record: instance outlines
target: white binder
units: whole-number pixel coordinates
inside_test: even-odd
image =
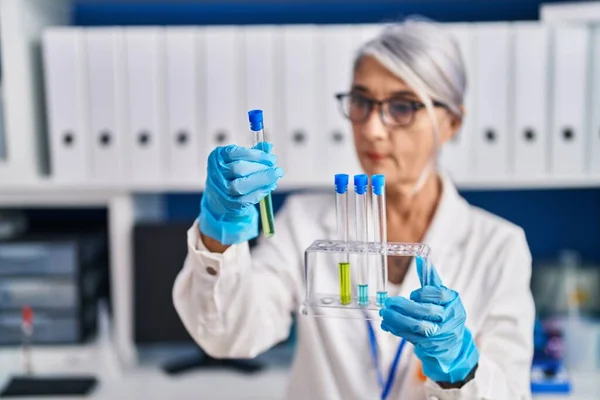
[[[89,180],[89,161],[87,141],[87,100],[83,42],[83,34],[80,28],[50,28],[43,33],[43,52],[45,80],[46,101],[48,116],[51,173],[54,180],[63,183],[80,183]]]
[[[336,26],[326,26],[319,28],[320,43],[322,44],[322,54],[321,67],[323,83],[320,96],[324,117],[323,129],[319,133],[321,140],[320,156],[317,162],[317,169],[322,172],[318,178],[328,183],[336,173],[356,174],[362,172],[356,155],[351,124],[349,120],[342,115],[338,100],[334,97],[338,93],[346,93],[350,91],[353,77],[353,62],[357,51],[356,40],[356,27],[348,25],[338,25]]]
[[[204,95],[203,101],[206,107],[205,125],[206,144],[207,152],[211,151],[216,147],[234,143],[241,146],[251,146],[252,138],[249,132],[247,111],[242,108],[243,101],[242,64],[243,59],[241,49],[242,39],[241,28],[227,26],[203,27],[203,54],[202,59],[204,64],[203,79],[201,83]]]
[[[590,74],[591,78],[592,100],[590,111],[591,120],[588,128],[591,153],[590,161],[590,174],[596,177],[600,177],[600,26],[596,26],[592,28],[592,69],[593,73]]]
[[[123,114],[125,105],[124,90],[124,39],[122,30],[118,28],[94,28],[85,31],[85,38],[87,74],[87,82],[89,93],[89,144],[91,151],[91,172],[93,180],[105,183],[121,182],[125,179],[123,164],[126,157],[124,150],[124,118]]]
[[[555,26],[553,30],[554,42],[553,54],[554,60],[553,66],[554,70],[552,120],[552,148],[551,169],[553,177],[566,178],[580,178],[585,171],[586,137],[587,95],[590,47],[589,32],[587,26],[565,25],[563,26]]]
[[[514,123],[512,131],[512,141],[514,145],[513,171],[516,178],[535,178],[544,176],[548,173],[549,140],[549,126],[550,70],[550,42],[549,29],[546,25],[535,22],[529,23],[518,23],[514,25],[514,89],[512,105],[513,107]]]
[[[278,158],[278,164],[286,170],[284,142],[281,127],[283,109],[276,101],[283,92],[280,88],[281,76],[282,72],[276,55],[280,41],[279,28],[272,26],[249,26],[244,28],[243,39],[245,98],[242,114],[254,109],[263,109],[264,117],[265,140],[274,144],[273,152]],[[249,124],[241,131],[241,135],[250,135]],[[251,140],[252,136],[246,136],[245,140]]]
[[[477,104],[473,133],[474,155],[474,173],[478,179],[501,179],[507,177],[509,170],[508,136],[509,132],[509,90],[511,79],[510,73],[511,57],[511,32],[510,25],[506,23],[488,23],[484,24],[475,24],[474,29],[474,100]]]
[[[470,24],[447,24],[442,26],[456,39],[462,55],[466,72],[466,91],[463,103],[465,110],[461,128],[451,140],[443,145],[440,156],[440,165],[458,184],[467,181],[472,171],[472,162],[474,155],[472,151],[474,120],[476,113],[476,103],[474,100],[474,87],[475,83],[474,74],[473,45],[472,41],[473,33]]]
[[[359,47],[365,44],[369,41],[377,37],[384,29],[385,25],[383,24],[363,24],[354,26],[358,28],[358,47]]]
[[[315,51],[317,40],[316,28],[312,26],[285,26],[283,34],[283,78],[285,114],[284,136],[286,140],[285,158],[286,162],[288,182],[300,183],[313,182],[316,174],[315,162],[318,156],[315,152],[321,144],[321,139],[317,131],[322,125],[322,119],[318,105],[318,86],[317,55]]]
[[[160,182],[164,175],[164,145],[162,137],[164,133],[164,101],[163,84],[164,72],[163,68],[164,52],[164,34],[161,28],[140,28],[125,28],[126,48],[127,94],[129,106],[128,110],[128,144],[131,148],[130,166],[133,182],[142,184]]]
[[[198,118],[202,118],[198,98],[199,94],[198,87],[199,75],[197,65],[199,61],[196,28],[165,28],[165,88],[166,110],[166,132],[165,143],[168,150],[168,174],[170,182],[200,182],[202,163],[199,159],[200,155],[200,136],[198,126]]]

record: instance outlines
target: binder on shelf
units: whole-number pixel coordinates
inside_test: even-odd
[[[590,74],[592,80],[591,85],[592,94],[591,97],[592,105],[591,103],[590,114],[591,120],[588,128],[591,153],[590,162],[590,174],[596,177],[600,177],[600,73],[597,72],[600,71],[600,26],[597,25],[592,28],[592,67],[591,71],[596,71]]]
[[[570,178],[581,177],[585,170],[586,143],[585,138],[587,107],[587,92],[589,68],[588,64],[590,51],[589,29],[585,26],[567,25],[561,26],[557,25],[553,29],[553,71],[554,69],[552,114],[551,171],[553,177]]]
[[[123,165],[127,155],[124,152],[124,109],[125,105],[124,88],[124,38],[122,30],[118,28],[95,28],[85,30],[85,46],[87,74],[87,84],[89,96],[89,142],[91,157],[91,177],[94,181],[108,183],[123,181],[125,173]]]
[[[537,178],[546,175],[548,171],[549,145],[549,102],[550,94],[549,90],[551,82],[550,75],[550,39],[548,26],[535,22],[514,24],[514,88],[512,105],[514,118],[511,141],[514,145],[513,170],[515,176],[519,178]]]
[[[201,85],[204,96],[202,100],[205,105],[206,113],[204,124],[205,128],[205,144],[207,152],[218,146],[222,146],[233,143],[242,146],[251,145],[252,138],[247,125],[247,110],[243,109],[242,54],[241,50],[242,38],[241,28],[229,26],[215,26],[203,28],[198,32],[203,35],[203,73]]]
[[[49,139],[51,173],[54,180],[61,183],[80,183],[86,181],[89,177],[89,162],[87,140],[87,110],[86,75],[84,60],[85,56],[82,30],[77,28],[56,27],[47,29],[43,35],[43,53],[46,99]]]
[[[470,176],[472,169],[472,163],[474,155],[472,151],[474,120],[476,103],[474,100],[474,89],[475,81],[474,76],[472,30],[470,24],[445,24],[443,26],[456,40],[463,58],[464,65],[466,72],[466,91],[463,103],[465,110],[461,128],[450,141],[443,145],[440,157],[440,166],[458,183],[467,181]]]
[[[175,28],[171,27],[165,29],[165,83],[166,117],[165,143],[168,154],[168,179],[172,182],[200,182],[202,171],[200,157],[201,136],[199,130],[199,119],[204,118],[200,107],[198,85],[199,75],[197,66],[199,62],[196,29],[192,28]]]
[[[357,48],[358,48],[367,42],[375,38],[381,33],[384,28],[384,24],[373,23],[371,24],[362,24],[358,25],[358,36],[357,41],[358,39]]]
[[[473,47],[474,51],[474,100],[477,105],[473,133],[474,175],[481,179],[501,179],[507,177],[509,172],[509,151],[508,144],[509,122],[509,90],[511,79],[510,73],[511,57],[511,31],[509,23],[483,23],[474,25]]]
[[[0,163],[6,162],[7,155],[6,148],[6,132],[4,114],[4,96],[2,71],[0,71]],[[1,59],[1,53],[0,55],[0,61]]]
[[[130,163],[131,177],[134,183],[143,183],[160,182],[164,175],[165,155],[163,139],[164,129],[164,100],[163,86],[164,34],[161,28],[134,27],[125,29],[126,45],[126,75],[127,83],[128,113],[127,117],[128,123],[127,146],[131,146]]]
[[[300,183],[307,180],[312,181],[316,176],[315,162],[318,156],[316,152],[320,142],[316,140],[317,131],[322,125],[318,104],[317,57],[315,50],[317,43],[317,31],[315,27],[309,26],[285,26],[283,33],[283,73],[284,103],[285,107],[284,120],[285,155],[288,180],[296,183]]]
[[[350,25],[338,25],[336,26],[326,26],[319,28],[320,42],[322,46],[321,52],[322,56],[320,70],[322,74],[322,91],[320,96],[324,117],[323,131],[318,133],[322,139],[319,159],[317,161],[317,170],[324,172],[318,179],[327,179],[340,171],[351,174],[358,173],[361,169],[356,155],[351,124],[342,114],[335,93],[348,93],[352,85],[353,63],[358,50],[355,27]]]
[[[281,69],[277,56],[281,40],[279,28],[272,26],[248,26],[243,29],[243,43],[245,98],[243,110],[247,111],[254,109],[263,109],[265,122],[265,139],[274,145],[273,151],[278,157],[278,163],[283,168],[287,170],[284,143],[281,133],[282,113],[275,99],[281,99]],[[248,134],[248,125],[240,132]],[[253,138],[247,136],[246,140]]]

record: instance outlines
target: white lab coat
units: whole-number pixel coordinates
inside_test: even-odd
[[[442,197],[424,241],[433,249],[431,258],[445,285],[459,293],[467,312],[467,326],[472,331],[480,352],[479,366],[474,379],[460,389],[442,389],[432,381],[419,379],[420,363],[409,343],[404,349],[389,399],[530,399],[530,368],[533,350],[534,306],[530,290],[531,257],[523,230],[507,221],[468,204],[458,193],[448,178],[442,177]],[[297,312],[303,299],[304,250],[315,240],[335,238],[336,222],[333,195],[291,195],[276,219],[276,236],[261,240],[251,256],[247,242],[230,247],[222,254],[211,253],[202,245],[196,223],[188,232],[188,256],[174,286],[173,297],[175,307],[189,333],[206,352],[215,357],[243,358],[256,356],[286,338],[289,334],[293,313]],[[297,400],[363,400],[379,399],[381,391],[372,362],[365,320],[315,318],[299,314],[297,321],[297,347],[286,398]],[[380,354],[380,367],[385,378],[400,339],[381,330],[374,323]],[[413,263],[401,285],[390,285],[389,294],[407,296],[420,285]],[[207,267],[215,268],[217,275],[208,274]]]

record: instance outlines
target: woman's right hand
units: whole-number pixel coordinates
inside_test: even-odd
[[[251,149],[234,145],[215,148],[209,156],[205,189],[201,202],[199,219],[199,226],[201,233],[225,245],[237,244],[258,237],[258,212],[255,205],[277,187],[277,182],[284,174],[283,170],[277,166],[277,157],[270,153],[273,144],[267,143],[260,143],[264,151],[257,148]]]

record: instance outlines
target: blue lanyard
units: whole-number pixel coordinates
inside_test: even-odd
[[[371,322],[367,319],[367,324],[369,336],[370,348],[373,361],[377,372],[379,384],[382,389],[381,400],[386,400],[392,388],[397,368],[403,348],[405,344],[405,340],[401,339],[391,366],[386,382],[384,384],[382,373],[380,368],[377,347],[377,343],[374,330]]]

